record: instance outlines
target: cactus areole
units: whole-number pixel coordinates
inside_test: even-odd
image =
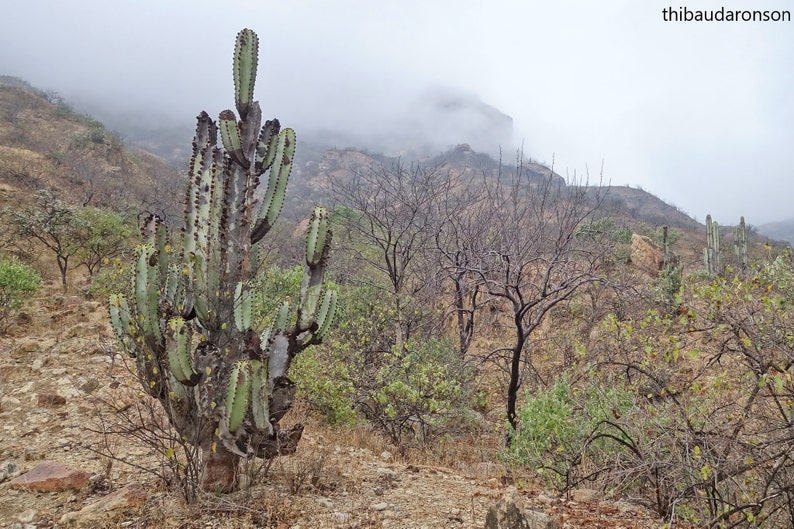
[[[276,118],[261,124],[261,106],[252,99],[258,59],[258,36],[246,28],[237,35],[233,63],[236,114],[230,110],[222,111],[216,124],[204,111],[199,115],[191,161],[182,233],[170,235],[161,220],[150,216],[144,229],[145,242],[137,247],[132,292],[109,296],[111,324],[124,351],[135,359],[137,375],[148,393],[160,401],[174,429],[188,442],[201,448],[203,470],[201,486],[205,491],[230,492],[236,488],[236,471],[240,458],[271,457],[295,452],[304,426],[281,427],[279,422],[291,405],[295,387],[286,375],[293,357],[308,346],[320,343],[330,327],[336,307],[336,292],[323,290],[323,279],[331,238],[326,209],[317,206],[312,213],[306,244],[306,266],[297,306],[282,303],[269,328],[260,328],[252,313],[255,286],[251,254],[257,243],[267,235],[281,211],[297,142],[293,129],[282,129]],[[266,174],[265,190],[256,193]],[[217,145],[219,131],[222,147]]]

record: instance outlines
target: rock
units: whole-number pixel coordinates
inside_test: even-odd
[[[19,353],[32,353],[40,351],[44,349],[44,346],[41,340],[36,339],[32,338],[26,338],[18,341],[17,343],[16,352]]]
[[[132,483],[105,496],[93,503],[88,505],[79,511],[64,514],[60,520],[60,524],[89,527],[100,527],[107,524],[101,523],[114,511],[136,508],[144,504],[147,499],[146,491],[140,483]]]
[[[80,390],[85,393],[90,394],[97,390],[100,386],[100,383],[96,378],[90,379],[80,386]],[[102,360],[104,363],[104,356]]]
[[[13,409],[19,408],[21,404],[20,400],[10,396],[3,396],[0,400],[0,411],[5,411]]]
[[[373,504],[372,507],[374,510],[379,512],[384,511],[388,508],[388,504],[384,502]]]
[[[650,238],[634,233],[631,238],[631,250],[630,259],[632,264],[644,272],[654,277],[656,277],[662,269],[664,265],[664,254],[662,250],[658,248]]]
[[[597,501],[600,495],[598,491],[590,489],[574,489],[569,492],[571,499],[577,502],[590,502]]]
[[[66,404],[66,399],[62,396],[55,393],[41,393],[37,395],[38,403],[38,407],[48,408],[53,407],[62,406]]]
[[[18,515],[18,521],[24,524],[31,523],[35,521],[37,516],[37,512],[32,509],[28,509]]]
[[[74,489],[78,490],[87,486],[91,474],[83,471],[72,468],[58,461],[45,461],[32,469],[28,472],[17,477],[11,480],[8,486],[11,488],[23,488],[41,492],[60,491],[68,489]]]
[[[4,482],[19,475],[19,467],[15,462],[11,461],[4,461],[0,466],[0,483]]]
[[[527,510],[524,505],[523,501],[516,491],[514,490],[508,492],[502,500],[488,510],[486,517],[485,529],[559,529],[559,523],[551,519],[547,514],[540,512]]]

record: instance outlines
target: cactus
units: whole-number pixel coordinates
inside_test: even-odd
[[[744,216],[740,217],[740,222],[738,226],[734,227],[734,236],[733,243],[739,269],[739,273],[742,274],[747,270],[748,266],[747,253],[748,249],[747,234]]]
[[[281,305],[269,329],[263,330],[252,309],[254,290],[252,252],[274,224],[282,208],[296,146],[295,132],[273,119],[261,126],[261,110],[253,95],[258,56],[258,36],[246,28],[237,35],[233,65],[236,111],[221,111],[217,125],[204,111],[198,116],[181,232],[173,236],[158,217],[150,217],[143,228],[145,240],[136,250],[133,285],[129,296],[115,294],[110,297],[110,321],[124,351],[136,358],[137,374],[146,391],[160,401],[177,432],[188,442],[201,448],[204,471],[201,486],[204,490],[234,491],[236,466],[240,458],[271,457],[294,452],[304,428],[299,424],[287,429],[278,423],[293,401],[294,385],[286,375],[293,357],[308,346],[320,343],[327,333],[336,309],[336,292],[322,290],[331,238],[326,209],[318,207],[313,210],[306,247],[306,266],[299,301],[292,316],[288,302]],[[268,180],[259,205],[254,193],[264,177]]]
[[[720,270],[720,241],[719,226],[717,222],[712,220],[711,215],[707,215],[706,219],[707,235],[707,246],[704,250],[704,261],[707,272],[711,275],[719,274]]]

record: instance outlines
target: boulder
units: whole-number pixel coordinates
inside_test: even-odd
[[[657,276],[664,266],[664,254],[662,250],[658,248],[650,238],[634,233],[631,238],[631,247],[630,260],[633,265],[642,271],[653,277]]]
[[[545,513],[526,509],[523,501],[520,496],[515,490],[511,490],[495,505],[490,508],[486,516],[485,529],[559,529],[559,523],[552,519]]]
[[[79,511],[64,514],[60,520],[63,525],[83,527],[101,527],[117,512],[138,507],[144,504],[147,499],[146,491],[140,483],[132,483],[111,493],[88,505]]]
[[[71,489],[79,490],[87,486],[91,473],[75,469],[57,461],[45,461],[27,472],[11,480],[8,485],[10,488],[27,489],[41,492],[60,491]]]

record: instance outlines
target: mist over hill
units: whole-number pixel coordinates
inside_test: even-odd
[[[5,167],[19,166],[18,148],[51,164],[66,161],[68,170],[37,169],[43,176],[28,186],[59,186],[79,199],[86,194],[86,189],[103,177],[110,186],[117,185],[119,170],[141,175],[130,179],[126,188],[139,191],[138,203],[153,202],[147,180],[167,175],[170,188],[186,172],[195,125],[192,118],[173,120],[164,115],[149,117],[141,113],[117,112],[108,107],[96,107],[97,119],[72,111],[71,106],[54,92],[42,92],[21,79],[1,77],[4,112],[3,137]],[[530,158],[518,159],[516,150],[489,151],[482,147],[492,140],[509,138],[512,132],[512,118],[475,98],[445,93],[429,94],[417,107],[420,111],[406,115],[406,123],[415,116],[414,124],[396,128],[395,134],[379,136],[358,136],[355,130],[298,130],[298,146],[287,202],[286,217],[298,219],[307,215],[309,204],[325,201],[328,178],[401,162],[443,167],[465,178],[497,178],[519,167],[532,178],[554,174],[548,167]],[[637,230],[666,225],[693,232],[701,228],[703,223],[649,192],[629,186],[610,186],[606,206],[609,212]],[[776,239],[792,240],[785,232],[785,223],[759,226],[759,232]],[[97,157],[105,160],[95,163],[73,160],[78,152],[67,144],[88,137],[83,154],[75,158]],[[53,129],[75,129],[60,140],[51,138]],[[148,169],[134,166],[143,159],[150,159]],[[448,145],[443,142],[466,137],[473,139]],[[456,128],[457,136],[445,135],[442,131]],[[57,183],[47,179],[72,175]],[[177,197],[174,203],[178,209],[182,197]],[[103,136],[93,142],[90,134]],[[139,172],[147,170],[154,171],[148,176]]]
[[[794,218],[790,218],[782,221],[767,223],[756,226],[758,232],[772,239],[785,241],[794,245]]]

